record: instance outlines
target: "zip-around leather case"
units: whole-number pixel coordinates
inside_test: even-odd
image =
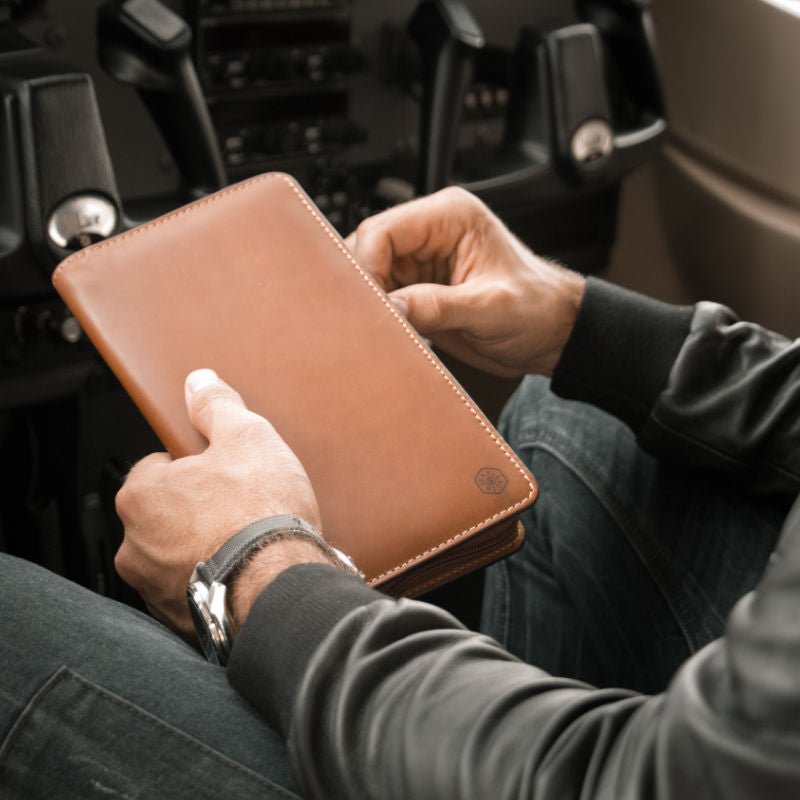
[[[239,391],[250,408],[268,418],[300,458],[318,495],[325,538],[352,557],[371,584],[392,595],[417,595],[517,550],[525,536],[517,515],[537,497],[535,480],[443,365],[351,255],[341,239],[291,177],[271,172],[229,187],[132,230],[71,255],[55,270],[53,284],[173,457],[202,451],[208,443],[190,424],[183,402],[184,377],[194,368],[209,367]]]

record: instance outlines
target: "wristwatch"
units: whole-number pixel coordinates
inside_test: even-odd
[[[292,537],[300,537],[313,541],[332,563],[345,571],[362,575],[348,556],[326,542],[315,529],[298,517],[291,515],[279,515],[260,520],[249,525],[232,537],[209,560],[197,564],[190,580],[187,591],[188,603],[196,631],[205,656],[213,664],[226,665],[232,644],[226,601],[228,584],[253,553],[272,541]]]

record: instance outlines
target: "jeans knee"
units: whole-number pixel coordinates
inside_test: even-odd
[[[39,591],[41,582],[46,580],[51,574],[41,567],[23,559],[4,553],[0,553],[0,583],[6,596],[26,589],[32,592]]]
[[[498,427],[500,432],[512,447],[516,449],[525,421],[536,416],[538,410],[544,406],[552,397],[550,390],[550,380],[542,376],[534,375],[527,375],[508,401],[501,414]]]

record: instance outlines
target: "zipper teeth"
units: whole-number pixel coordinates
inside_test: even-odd
[[[376,587],[383,591],[390,591],[394,594],[400,594],[405,587],[427,571],[439,571],[444,565],[466,560],[478,553],[493,549],[500,542],[507,539],[513,539],[516,535],[516,519],[509,524],[503,527],[502,531],[490,537],[480,539],[479,543],[472,543],[455,548],[439,558],[427,561],[410,569],[394,580],[390,580]]]

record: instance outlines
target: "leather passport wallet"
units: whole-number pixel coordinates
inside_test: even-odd
[[[325,538],[352,557],[371,584],[392,595],[415,596],[517,550],[525,536],[517,515],[537,497],[535,480],[459,385],[346,248],[342,240],[290,176],[271,172],[229,187],[146,224],[69,256],[54,272],[53,284],[173,457],[201,452],[208,443],[190,424],[183,402],[184,377],[194,368],[209,367],[239,391],[250,408],[268,418],[300,458],[318,495]]]

